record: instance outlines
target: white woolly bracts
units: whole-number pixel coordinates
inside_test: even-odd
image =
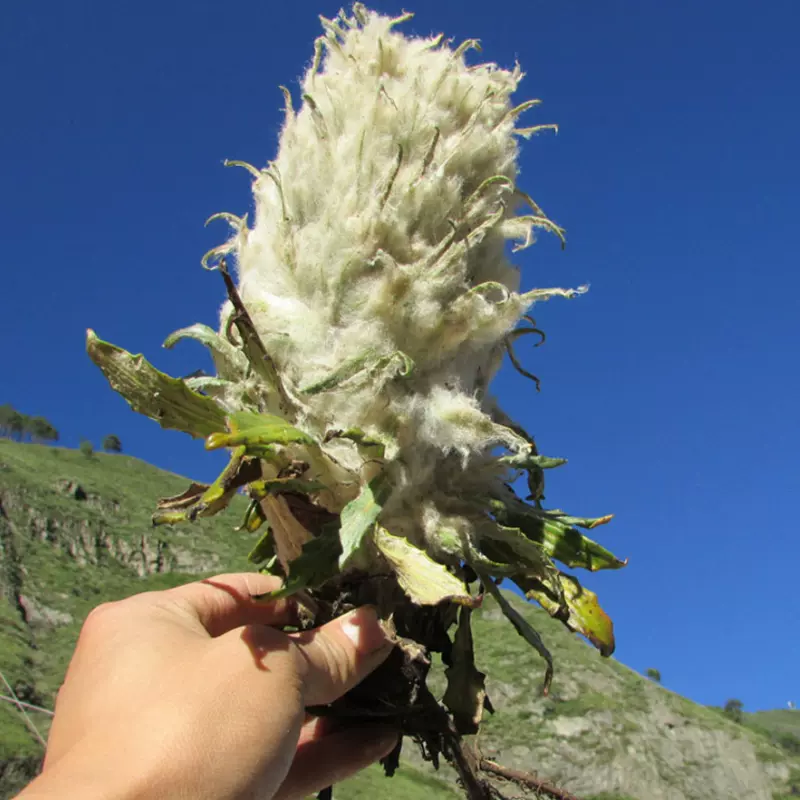
[[[464,469],[472,456],[500,447],[523,453],[531,443],[493,420],[483,402],[484,389],[500,364],[508,336],[533,302],[584,291],[555,289],[519,293],[519,271],[505,258],[506,241],[517,240],[516,250],[531,245],[536,228],[563,233],[526,194],[516,188],[518,137],[552,126],[517,129],[518,116],[539,101],[513,105],[510,98],[524,75],[517,66],[510,72],[490,63],[468,66],[464,56],[475,40],[452,49],[440,38],[406,38],[393,29],[411,15],[390,19],[356,4],[350,17],[342,11],[335,20],[325,20],[313,62],[302,81],[302,106],[296,111],[285,87],[286,110],[276,159],[263,171],[241,163],[254,175],[255,219],[250,229],[240,217],[223,215],[236,232],[233,238],[210,253],[211,259],[234,252],[238,273],[238,290],[260,338],[298,404],[295,423],[317,434],[355,426],[386,443],[390,455],[404,461],[406,491],[419,500],[437,487],[437,468],[455,453]],[[230,305],[222,311],[222,330],[229,328]]]

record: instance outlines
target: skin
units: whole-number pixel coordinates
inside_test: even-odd
[[[345,778],[389,753],[397,742],[397,732],[383,728],[339,728],[306,714],[305,707],[330,703],[357,684],[386,658],[392,648],[371,607],[362,607],[319,628],[301,633],[282,633],[278,628],[295,622],[295,608],[290,599],[258,604],[250,596],[279,588],[279,580],[258,574],[234,574],[192,583],[171,590],[145,593],[98,607],[87,617],[57,700],[42,773],[17,798],[55,798],[122,800],[149,798],[243,798],[301,799]]]

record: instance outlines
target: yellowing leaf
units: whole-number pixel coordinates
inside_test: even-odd
[[[393,535],[378,525],[374,533],[374,541],[378,549],[391,566],[400,585],[411,600],[418,605],[435,605],[446,600],[472,607],[479,605],[479,600],[470,595],[465,585],[443,565],[430,558],[426,553],[409,542],[405,538]]]
[[[529,579],[514,579],[528,598],[536,600],[550,615],[560,620],[571,630],[582,634],[595,645],[603,656],[610,656],[616,648],[612,621],[599,604],[595,593],[581,586],[578,580],[572,576],[560,572],[558,577],[566,610],[556,596],[538,581]]]
[[[244,520],[237,530],[243,530],[252,533],[256,532],[266,521],[266,517],[258,500],[252,500],[246,512]],[[253,554],[252,551],[248,558],[250,561]]]

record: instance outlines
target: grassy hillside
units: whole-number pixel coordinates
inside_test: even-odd
[[[587,800],[740,800],[778,800],[800,784],[800,713],[792,711],[760,712],[736,724],[718,710],[699,706],[654,684],[612,659],[604,659],[540,610],[513,597],[519,609],[541,631],[557,662],[551,697],[540,697],[541,661],[515,633],[490,600],[476,616],[476,648],[479,667],[489,674],[488,690],[497,713],[488,719],[479,744],[485,755],[513,767],[534,771]],[[0,606],[0,669],[23,701],[51,708],[83,618],[96,603],[149,589],[175,585],[203,574],[243,569],[254,536],[234,530],[247,503],[241,498],[227,514],[180,528],[153,530],[149,521],[156,497],[180,493],[188,481],[126,456],[97,454],[89,458],[75,451],[0,441],[0,582],[4,591]],[[459,797],[448,769],[435,776],[408,745],[406,762],[394,781],[385,783],[378,770],[369,770],[338,789],[337,797],[357,800],[380,793],[394,799]],[[0,702],[0,798],[12,796],[35,770],[43,749],[15,708]],[[45,736],[48,717],[31,710],[31,719]]]

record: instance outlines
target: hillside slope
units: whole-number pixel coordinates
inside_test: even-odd
[[[488,690],[497,713],[488,719],[479,744],[485,755],[513,767],[534,771],[585,799],[622,800],[776,800],[800,790],[800,754],[797,750],[798,712],[762,712],[738,726],[716,710],[699,706],[654,684],[614,660],[604,659],[540,610],[513,597],[519,609],[540,629],[557,662],[551,697],[540,697],[541,663],[490,601],[476,616],[476,653],[479,666],[490,675]],[[0,441],[0,658],[0,668],[22,701],[51,708],[83,618],[96,603],[141,591],[174,585],[198,575],[247,568],[246,556],[255,537],[235,530],[245,506],[243,498],[225,515],[171,530],[150,528],[150,514],[157,497],[182,492],[187,481],[127,456],[96,455],[89,458],[75,451]],[[369,770],[337,791],[338,798],[365,798],[379,792],[401,800],[414,797],[455,798],[452,775],[445,769],[437,776],[408,749],[407,762],[394,782],[381,783],[378,770]],[[43,749],[14,707],[0,702],[0,798],[11,797],[36,771]],[[46,736],[47,717],[31,709],[31,721]]]

